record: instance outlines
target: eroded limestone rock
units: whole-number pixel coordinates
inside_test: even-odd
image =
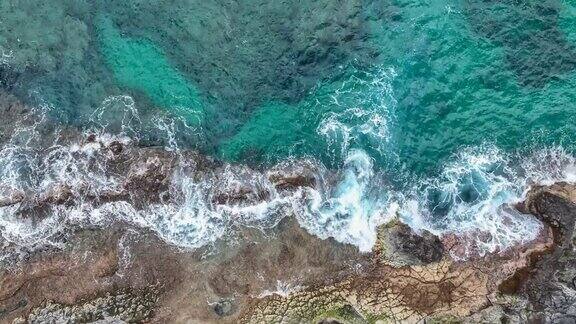
[[[125,322],[141,322],[150,318],[153,314],[153,308],[158,298],[157,291],[152,289],[148,291],[143,291],[135,293],[131,292],[120,292],[113,295],[111,294],[91,300],[81,304],[68,306],[48,301],[43,305],[34,309],[28,314],[26,318],[16,318],[13,323],[88,323],[103,320],[110,322],[115,320]]]
[[[338,282],[327,284],[318,283],[303,290],[286,295],[274,295],[252,300],[248,308],[244,310],[242,320],[255,323],[327,322],[334,321],[355,323],[394,322],[400,321],[413,322],[428,321],[435,322],[460,321],[525,320],[535,318],[537,310],[526,311],[526,307],[534,305],[523,295],[518,295],[517,300],[506,299],[503,294],[508,289],[515,293],[530,277],[530,273],[538,270],[537,265],[539,259],[550,254],[555,243],[553,231],[546,226],[533,242],[513,247],[505,251],[473,258],[468,261],[457,261],[451,258],[451,249],[458,248],[457,237],[443,243],[455,243],[446,246],[436,237],[430,233],[416,234],[407,225],[394,221],[379,228],[379,238],[373,255],[375,262],[373,267],[354,274]],[[568,206],[553,205],[563,211],[571,210]]]
[[[554,249],[549,253],[540,255],[533,259],[531,269],[518,284],[517,293],[526,297],[529,301],[532,309],[531,318],[546,322],[572,322],[576,316],[576,272],[576,258],[574,236],[576,213],[576,186],[568,183],[557,183],[550,186],[537,186],[531,189],[525,201],[519,208],[531,212],[552,228],[554,239]]]
[[[464,268],[447,261],[430,265],[399,268],[386,267],[361,276],[350,278],[335,285],[320,287],[312,287],[304,291],[295,293],[286,297],[272,296],[255,302],[245,316],[245,320],[252,323],[269,322],[316,322],[330,318],[346,321],[356,317],[364,322],[373,322],[377,320],[392,321],[417,321],[429,316],[466,316],[488,304],[488,276],[482,272],[471,268]]]

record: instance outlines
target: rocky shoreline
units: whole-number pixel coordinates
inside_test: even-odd
[[[232,224],[233,230],[207,246],[194,249],[183,249],[170,244],[154,230],[136,226],[120,219],[106,226],[69,226],[66,233],[56,233],[59,247],[41,247],[2,261],[0,280],[0,323],[118,322],[187,323],[310,323],[465,322],[576,322],[576,254],[575,250],[576,186],[566,182],[547,186],[532,186],[523,202],[514,207],[523,213],[535,215],[544,225],[535,240],[490,254],[477,253],[473,243],[484,233],[435,235],[425,231],[417,233],[397,219],[379,226],[376,245],[371,253],[360,253],[356,247],[312,235],[303,228],[289,209],[265,231],[243,223]],[[40,191],[0,188],[0,208],[15,208],[14,216],[38,223],[58,206],[68,207],[86,203],[95,207],[114,202],[125,202],[137,210],[178,200],[182,193],[171,188],[171,178],[176,170],[186,170],[195,181],[210,183],[206,197],[212,205],[238,208],[302,193],[301,188],[322,186],[335,181],[330,173],[309,161],[294,161],[266,170],[254,170],[245,166],[225,164],[191,151],[169,151],[162,148],[139,147],[121,138],[80,134],[71,129],[58,132],[59,138],[41,137],[43,143],[78,142],[70,156],[86,154],[85,174],[92,175],[102,170],[114,180],[112,185],[94,189],[90,177],[74,179],[75,185],[53,183]],[[13,119],[0,133],[13,134],[15,125],[36,124],[24,117],[29,111],[8,99],[6,119]],[[10,254],[14,244],[2,241],[3,252]]]
[[[182,250],[169,245],[152,232],[120,222],[105,228],[78,228],[66,238],[65,248],[35,252],[13,266],[6,266],[2,272],[0,290],[0,322],[89,322],[99,320],[114,320],[130,322],[270,322],[365,323],[399,321],[463,322],[528,321],[554,322],[574,319],[576,315],[576,255],[574,251],[574,229],[576,217],[576,186],[566,183],[559,183],[549,186],[536,186],[530,189],[525,201],[515,207],[538,218],[546,225],[536,240],[494,254],[473,256],[464,261],[454,257],[468,237],[449,234],[440,238],[428,232],[416,233],[397,219],[380,227],[378,241],[372,253],[362,254],[354,247],[312,236],[299,226],[295,217],[288,215],[267,233],[247,226],[239,226],[232,237],[218,240],[212,248]],[[120,191],[102,193],[98,196],[82,195],[100,203],[116,200],[129,200],[137,206],[166,199],[166,181],[175,160],[172,153],[161,149],[128,147],[119,142],[99,143],[97,138],[87,136],[84,145],[96,145],[112,156],[110,167],[117,173],[127,175]],[[6,205],[25,202],[21,218],[31,210],[40,211],[48,205],[74,203],[78,188],[57,187],[39,196],[29,196],[24,191],[4,200]],[[267,174],[279,190],[291,191],[300,186],[311,186],[315,184],[314,172],[304,164],[287,170],[274,169]],[[267,198],[266,190],[254,191],[255,186],[240,186],[214,194],[212,202],[232,205]],[[199,170],[218,169],[217,162],[190,154]]]

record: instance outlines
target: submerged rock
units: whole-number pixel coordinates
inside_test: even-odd
[[[210,182],[213,187],[211,191],[211,201],[213,204],[234,206],[255,205],[270,200],[274,193],[271,187],[262,174],[244,166],[231,165],[227,165],[222,168],[217,169],[213,174],[213,178]]]
[[[235,310],[235,306],[233,302],[233,301],[225,299],[218,301],[214,306],[214,311],[218,316],[223,317],[229,316],[233,314]]]
[[[23,191],[10,188],[0,188],[0,207],[5,207],[17,204],[21,202],[25,199],[25,194]]]
[[[177,163],[175,154],[166,151],[162,149],[150,149],[139,153],[137,157],[132,160],[125,180],[123,184],[123,189],[129,193],[132,198],[139,205],[144,205],[148,203],[160,202],[163,194],[167,194],[169,190],[171,176]]]
[[[68,185],[62,184],[57,184],[48,189],[46,192],[42,193],[39,199],[39,204],[47,204],[60,205],[65,203],[71,199],[73,195],[72,189]]]

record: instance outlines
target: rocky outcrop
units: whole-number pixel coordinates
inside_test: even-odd
[[[552,228],[555,245],[550,253],[539,255],[532,260],[533,266],[525,275],[523,280],[519,283],[515,292],[527,298],[533,311],[531,316],[535,319],[550,322],[574,322],[576,317],[576,247],[574,238],[576,215],[576,186],[568,183],[558,183],[550,186],[535,186],[528,194],[524,203],[519,206],[522,210],[531,212]]]
[[[12,265],[6,262],[0,277],[0,321],[57,322],[85,322],[105,319],[129,321],[184,322],[335,322],[370,323],[380,321],[457,321],[470,322],[507,320],[516,321],[540,320],[555,322],[576,316],[574,230],[576,215],[576,186],[559,182],[552,186],[532,188],[518,210],[536,215],[545,225],[536,240],[487,255],[476,254],[468,243],[482,239],[485,233],[453,233],[438,237],[426,231],[418,233],[397,220],[380,227],[374,252],[361,255],[355,247],[320,239],[305,231],[287,210],[280,222],[265,233],[249,226],[237,225],[234,231],[205,249],[179,251],[148,231],[119,221],[105,228],[72,227],[62,235],[60,247],[35,251]],[[16,207],[20,217],[30,217],[56,206],[70,206],[88,202],[94,206],[119,201],[129,203],[137,209],[182,199],[184,194],[175,185],[185,177],[195,183],[214,208],[247,206],[291,195],[302,189],[322,186],[324,182],[316,166],[306,161],[278,166],[265,172],[243,166],[224,164],[193,152],[173,152],[158,148],[139,148],[126,141],[98,136],[86,136],[70,154],[90,152],[89,156],[104,163],[85,166],[88,170],[104,164],[113,184],[97,189],[83,184],[81,176],[74,186],[57,182],[38,191],[3,190],[2,206]]]
[[[153,314],[153,308],[158,298],[157,291],[152,290],[135,293],[127,292],[116,293],[115,295],[108,294],[105,296],[94,299],[79,305],[75,305],[71,306],[48,302],[41,306],[33,309],[25,318],[21,317],[15,319],[12,323],[88,323],[102,320],[111,321],[115,320],[125,322],[141,322],[150,318]]]
[[[34,323],[57,322],[87,322],[109,318],[138,321],[152,316],[158,299],[162,292],[173,288],[181,268],[175,253],[167,245],[161,250],[155,248],[160,243],[156,237],[150,233],[139,233],[139,244],[128,244],[128,239],[133,233],[118,226],[105,231],[95,230],[82,230],[72,235],[69,239],[71,244],[65,250],[39,252],[25,261],[4,268],[0,274],[0,322],[6,322],[23,320]]]
[[[24,200],[25,196],[25,195],[22,191],[13,189],[11,188],[2,188],[0,191],[2,193],[0,197],[0,208],[9,206],[14,205],[20,203]]]
[[[267,322],[273,323],[288,322],[318,322],[323,320],[332,319],[344,322],[355,320],[361,322],[373,322],[377,320],[390,321],[417,321],[429,316],[465,316],[484,307],[487,303],[488,288],[487,284],[488,276],[477,270],[456,266],[450,262],[441,262],[430,266],[420,266],[397,268],[388,267],[350,278],[335,285],[316,287],[311,287],[305,291],[294,293],[286,297],[274,296],[255,301],[244,318],[248,322],[258,323]]]
[[[537,216],[545,223],[552,227],[556,244],[565,247],[573,242],[574,229],[576,221],[576,186],[568,183],[558,183],[551,186],[536,186],[529,192],[525,201],[517,207],[520,209]]]
[[[369,261],[353,247],[339,244],[332,240],[320,240],[306,232],[291,216],[266,233],[248,227],[241,229],[238,235],[218,242],[214,249],[203,249],[196,251],[180,251],[159,240],[154,234],[123,224],[102,230],[81,230],[68,238],[69,248],[62,251],[40,251],[16,266],[4,269],[0,277],[0,322],[10,322],[17,318],[42,321],[57,318],[75,319],[79,322],[107,317],[126,320],[152,317],[155,322],[191,321],[235,323],[248,301],[268,291],[272,293],[286,289],[293,289],[326,279],[328,274],[334,280],[344,277],[354,265],[364,267]]]
[[[445,253],[438,255],[442,248],[438,238],[430,238],[431,233],[424,233],[427,237],[420,237],[396,222],[386,226],[380,233],[389,233],[393,238],[381,239],[378,244],[385,247],[376,248],[374,266],[334,284],[311,286],[304,290],[285,296],[274,296],[253,300],[243,316],[246,322],[319,322],[330,319],[345,322],[371,323],[380,320],[385,322],[434,320],[463,319],[468,316],[472,316],[490,305],[499,293],[499,284],[507,280],[530,265],[529,260],[534,254],[545,253],[552,243],[551,236],[539,243],[531,244],[508,251],[506,255],[494,255],[468,262],[456,262]],[[382,257],[388,257],[399,256],[399,260],[382,263]],[[407,246],[420,247],[424,251],[403,249]],[[408,265],[413,261],[420,265]],[[398,245],[401,239],[407,240]]]
[[[140,211],[154,204],[162,204],[181,201],[185,195],[177,185],[185,178],[195,184],[199,190],[203,190],[206,200],[213,205],[239,206],[254,205],[279,197],[291,195],[300,188],[317,186],[321,181],[313,163],[309,161],[295,162],[291,164],[280,164],[268,171],[258,171],[242,165],[225,164],[193,151],[169,151],[159,147],[139,148],[127,139],[110,137],[106,134],[81,136],[64,152],[70,160],[68,167],[79,170],[74,170],[77,174],[68,175],[59,182],[58,178],[50,180],[49,185],[38,188],[27,188],[23,190],[11,188],[0,188],[0,207],[18,205],[17,212],[21,217],[41,219],[51,212],[51,206],[60,205],[75,205],[79,203],[91,203],[95,207],[108,202],[125,201]],[[42,149],[37,152],[40,157],[52,153]],[[106,184],[101,186],[94,185],[94,177],[99,177],[98,182]],[[50,166],[40,165],[36,168],[46,168]]]
[[[564,321],[573,317],[576,303],[574,291],[575,274],[573,239],[576,214],[576,187],[568,184],[557,184],[552,186],[532,188],[525,202],[517,207],[522,211],[531,212],[543,221],[545,226],[534,241],[492,254],[481,256],[477,255],[467,261],[454,261],[451,256],[455,248],[457,253],[463,248],[454,232],[441,240],[429,233],[418,235],[405,225],[394,221],[379,228],[379,238],[374,253],[374,265],[339,282],[327,285],[319,284],[285,296],[277,295],[253,300],[243,314],[243,319],[249,322],[355,322],[362,323],[402,321],[412,322],[427,321],[442,321],[484,322],[507,321],[521,322],[542,320],[548,322]]]
[[[398,221],[392,221],[379,227],[377,243],[374,249],[374,257],[380,262],[397,267],[404,266],[422,265],[440,261],[444,256],[444,246],[438,237],[425,230],[420,234],[415,233],[409,226]]]
[[[320,181],[320,173],[319,166],[310,161],[304,160],[297,161],[290,161],[290,163],[283,163],[278,165],[267,171],[267,176],[270,182],[279,190],[294,190],[303,187],[310,187],[315,188]]]

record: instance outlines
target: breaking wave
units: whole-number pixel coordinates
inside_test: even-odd
[[[155,119],[155,127],[167,139],[164,147],[158,150],[170,153],[174,160],[166,161],[157,156],[135,155],[143,160],[127,173],[115,171],[114,145],[137,150],[142,125],[130,96],[110,97],[94,114],[94,128],[82,134],[67,136],[64,128],[52,133],[54,138],[47,140],[42,126],[46,124],[45,109],[34,112],[34,122],[21,125],[0,151],[0,230],[4,252],[23,251],[46,246],[61,247],[61,237],[74,228],[106,226],[119,221],[152,230],[169,243],[186,248],[197,248],[214,243],[239,225],[256,227],[263,230],[275,226],[286,215],[294,214],[302,226],[316,236],[355,245],[362,251],[370,251],[376,240],[377,226],[398,216],[417,231],[427,230],[439,235],[452,233],[473,235],[481,253],[498,251],[517,243],[534,239],[542,226],[533,216],[520,214],[512,205],[522,200],[530,184],[560,181],[576,181],[576,159],[561,148],[541,149],[528,156],[522,156],[506,153],[491,145],[464,149],[450,160],[436,176],[417,180],[411,185],[399,186],[386,178],[387,174],[375,167],[374,159],[365,151],[343,141],[346,156],[339,170],[329,170],[316,160],[305,160],[314,171],[315,187],[305,186],[286,191],[278,190],[268,176],[272,169],[299,163],[290,160],[264,171],[256,171],[247,166],[215,163],[216,167],[206,170],[178,146],[175,133],[179,131],[177,121],[161,118]],[[166,162],[176,166],[170,171],[167,189],[156,201],[139,204],[122,196],[123,186],[129,177],[146,172],[145,166],[152,164],[162,167]],[[389,143],[387,118],[374,112],[364,114],[352,110],[343,112],[366,120],[355,128],[348,127],[334,115],[328,116],[317,131],[327,137],[333,131],[340,137],[363,135],[372,136],[383,144]],[[109,106],[122,107],[123,117],[117,126],[99,123]]]

